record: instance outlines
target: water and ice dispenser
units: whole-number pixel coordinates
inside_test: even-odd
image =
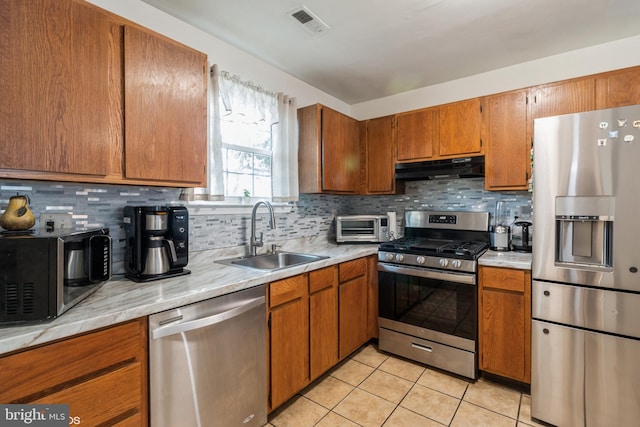
[[[587,269],[594,269],[600,271],[611,271],[613,266],[613,256],[612,252],[613,242],[614,208],[614,197],[556,197],[556,253],[555,262],[556,266]]]

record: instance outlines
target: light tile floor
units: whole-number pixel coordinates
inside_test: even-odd
[[[379,351],[375,344],[369,343],[322,377],[317,380],[269,416],[269,426],[282,427],[302,427],[311,426],[334,427],[351,426],[422,427],[448,426],[455,427],[494,427],[509,426],[518,427],[541,426],[530,418],[530,396],[514,389],[482,379],[472,382]]]

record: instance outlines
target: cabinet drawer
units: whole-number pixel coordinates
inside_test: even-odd
[[[47,404],[68,403],[70,407],[70,416],[80,418],[81,424],[92,425],[98,425],[128,412],[132,414],[140,411],[141,403],[142,366],[137,362],[125,366],[113,371],[44,397],[31,403],[40,404]]]
[[[135,359],[140,360],[145,358],[147,335],[146,318],[77,337],[5,357],[0,359],[0,363],[3,368],[0,372],[0,402],[10,403],[92,374],[126,360]],[[113,393],[107,393],[110,397]]]
[[[367,267],[367,263],[366,258],[361,258],[355,260],[346,262],[339,265],[339,282],[343,283],[357,277],[362,276],[366,274]]]
[[[277,306],[294,300],[302,297],[305,293],[305,289],[307,282],[308,274],[301,274],[303,275],[296,276],[271,283],[269,287],[269,307],[272,308]]]
[[[481,279],[483,288],[490,288],[521,292],[525,292],[525,270],[521,270],[504,268],[482,267],[481,270]]]
[[[333,286],[336,281],[336,266],[332,266],[322,269],[313,271],[309,273],[309,294],[314,293],[320,290]]]

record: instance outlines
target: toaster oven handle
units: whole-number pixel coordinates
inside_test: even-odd
[[[105,234],[91,236],[89,239],[89,282],[94,283],[110,280],[112,273],[112,240],[110,236]]]
[[[474,274],[463,274],[436,270],[425,268],[416,268],[383,263],[378,262],[378,271],[405,275],[446,281],[451,282],[472,285],[476,285],[476,278]]]

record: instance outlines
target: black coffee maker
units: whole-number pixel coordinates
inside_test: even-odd
[[[125,277],[138,282],[142,282],[189,274],[189,270],[184,269],[188,262],[188,212],[185,206],[125,206],[124,211],[124,225],[126,238],[125,253]]]

